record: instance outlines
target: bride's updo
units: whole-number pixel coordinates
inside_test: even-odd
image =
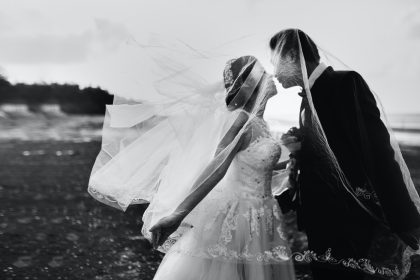
[[[230,103],[239,91],[244,82],[251,72],[257,61],[256,57],[250,56],[243,56],[238,58],[232,59],[227,62],[223,73],[224,83],[226,91],[226,96],[225,100],[228,107]]]

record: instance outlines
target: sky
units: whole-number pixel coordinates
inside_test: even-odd
[[[221,45],[230,54],[238,56],[251,53],[257,56],[270,69],[268,44],[269,36],[284,28],[297,27],[309,34],[319,45],[362,74],[381,99],[386,111],[392,113],[420,113],[420,91],[418,85],[420,74],[420,2],[416,0],[351,0],[346,1],[326,0],[311,1],[253,0],[155,0],[151,1],[135,0],[68,0],[0,0],[0,72],[13,82],[43,82],[76,83],[82,86],[100,86],[114,94],[127,96],[141,92],[139,85],[148,75],[144,58],[133,46],[133,37],[138,43],[149,39],[152,33],[172,40],[180,40],[189,46],[200,49],[212,49]],[[297,109],[299,96],[285,93],[283,111],[294,115]],[[234,41],[245,36],[245,40]]]

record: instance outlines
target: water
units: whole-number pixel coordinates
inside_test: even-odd
[[[420,146],[420,114],[389,114],[388,117],[388,122],[393,131],[394,136],[400,144],[408,146]],[[270,128],[278,133],[283,133],[293,126],[298,126],[298,117],[290,115],[285,115],[282,121],[270,122]]]
[[[402,144],[412,146],[420,146],[420,114],[396,114],[394,115],[389,115],[388,120],[390,124],[394,131],[394,134],[397,140]]]
[[[0,135],[0,139],[6,140],[10,139],[23,140],[33,140],[37,141],[48,140],[62,140],[80,142],[100,140],[102,127],[103,116],[94,116],[66,115],[54,107],[45,107],[42,112],[35,113],[30,111],[25,107],[19,106],[12,108],[5,106],[1,106],[0,111],[0,128],[2,132]],[[400,144],[411,146],[420,146],[420,114],[389,114],[388,121],[394,132],[394,135]],[[269,122],[272,130],[279,134],[283,133],[293,126],[298,126],[298,119],[297,115],[285,115],[281,121]]]

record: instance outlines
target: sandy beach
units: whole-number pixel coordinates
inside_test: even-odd
[[[125,213],[101,204],[90,197],[86,190],[91,167],[100,148],[100,140],[101,118],[96,119],[81,116],[73,118],[39,119],[1,120],[0,153],[0,186],[2,201],[0,231],[1,279],[144,279],[151,279],[163,255],[151,249],[148,242],[140,234],[141,216],[145,208],[141,206],[130,207]],[[402,151],[417,187],[420,188],[420,145],[402,146]],[[311,279],[308,266],[297,266],[298,280]],[[416,264],[407,279],[419,279],[420,269]],[[297,238],[294,246],[304,246],[305,238]]]

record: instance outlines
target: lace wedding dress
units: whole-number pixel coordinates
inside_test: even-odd
[[[262,119],[257,118],[251,122],[249,127],[252,131],[253,139],[247,148],[237,153],[224,178],[197,207],[202,207],[207,211],[199,211],[201,216],[193,216],[192,221],[193,227],[184,234],[167,252],[155,276],[154,280],[294,280],[295,276],[291,255],[283,225],[282,214],[276,200],[272,197],[271,184],[273,168],[281,154],[281,148],[278,142],[272,137],[266,124]]]

